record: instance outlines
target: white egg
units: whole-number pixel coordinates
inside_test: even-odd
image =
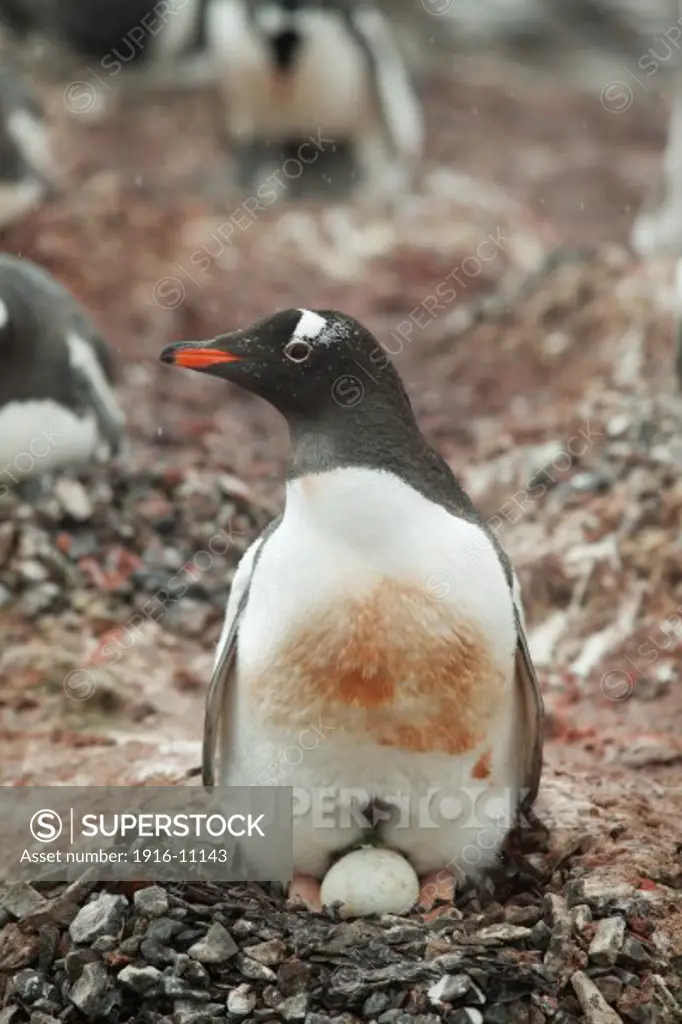
[[[414,869],[402,855],[392,850],[368,846],[351,852],[335,863],[322,881],[321,896],[323,906],[338,902],[343,904],[339,911],[342,917],[361,917],[373,914],[406,914],[411,910],[418,897],[420,889],[418,877]]]

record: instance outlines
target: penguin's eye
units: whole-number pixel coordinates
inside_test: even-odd
[[[303,363],[308,359],[312,351],[312,347],[307,342],[300,340],[291,340],[284,348],[284,354],[292,363]]]

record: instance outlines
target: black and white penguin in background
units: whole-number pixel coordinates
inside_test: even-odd
[[[58,180],[58,173],[41,104],[14,70],[0,66],[0,228],[18,218],[54,193]]]
[[[283,186],[289,189],[304,170],[320,161],[327,165],[329,154],[351,148],[356,185],[370,198],[395,196],[411,185],[424,150],[422,111],[390,21],[379,4],[354,0],[210,0],[206,14],[207,37],[226,103],[227,135],[232,145],[243,155],[265,144],[274,152],[297,162]]]
[[[205,10],[210,0],[0,0],[0,21],[20,37],[42,37],[88,62],[87,71],[91,72],[93,89],[98,84],[103,93],[113,93],[122,86],[134,70],[136,79],[143,74],[152,85],[165,86],[203,85],[214,77],[209,67],[205,33]],[[73,101],[74,113],[90,112],[78,109],[78,102]],[[122,71],[128,72],[119,79]]]
[[[27,480],[62,469],[112,457],[120,450],[124,434],[124,416],[112,387],[113,371],[110,351],[77,301],[57,280],[33,262],[5,254],[0,254],[0,348],[2,367],[0,378],[0,495]]]

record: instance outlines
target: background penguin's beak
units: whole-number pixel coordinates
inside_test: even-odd
[[[216,366],[240,361],[241,357],[225,349],[220,348],[213,344],[202,342],[184,342],[172,344],[164,348],[159,358],[163,362],[197,370],[206,370]]]

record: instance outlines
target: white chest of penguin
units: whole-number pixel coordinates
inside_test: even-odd
[[[210,35],[215,40],[216,54],[220,56],[221,76],[231,101],[230,119],[238,132],[250,135],[271,134],[276,137],[330,135],[329,142],[352,135],[376,116],[368,63],[359,45],[345,28],[341,19],[320,11],[312,10],[299,14],[302,38],[293,69],[286,73],[278,73],[266,38],[250,23],[243,4],[236,1],[215,6],[209,16],[212,20]]]
[[[50,399],[9,402],[0,409],[0,483],[15,483],[20,479],[41,474],[70,463],[76,464],[88,462],[97,446],[99,435],[95,416],[90,414],[80,417],[64,406]]]
[[[302,736],[317,737],[316,743],[300,741],[306,752],[277,783],[304,786],[312,773],[320,784],[366,785],[372,775],[395,778],[389,762],[396,757],[422,763],[424,780],[456,761],[470,770],[496,737],[507,751],[513,725],[513,681],[516,634],[511,593],[495,550],[479,527],[455,517],[388,472],[353,468],[298,479],[289,485],[284,519],[262,550],[239,632],[237,671],[237,727],[231,738],[232,754],[224,782],[235,785],[272,784],[267,767]]]

